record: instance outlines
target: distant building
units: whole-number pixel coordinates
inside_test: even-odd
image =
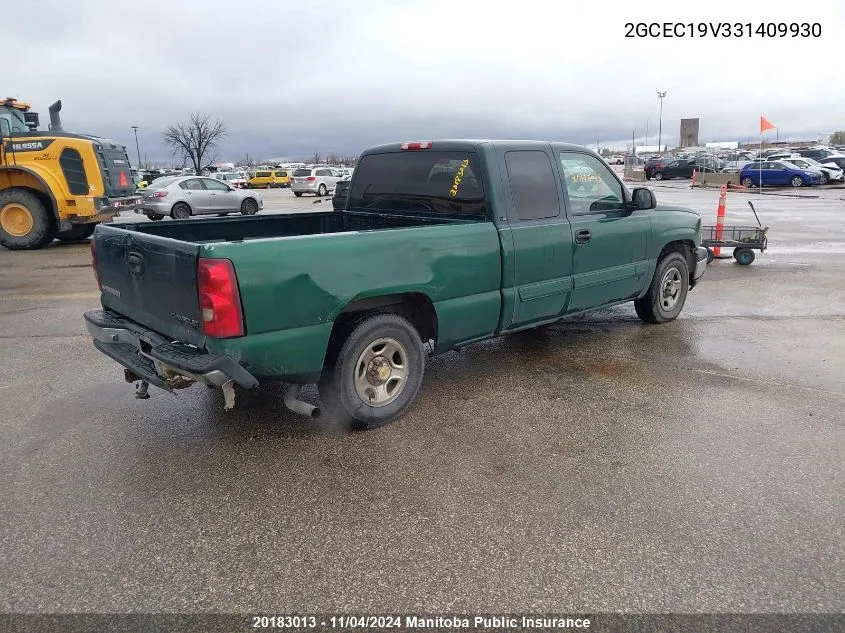
[[[699,118],[680,119],[680,137],[679,146],[695,146],[699,145]]]
[[[705,144],[706,149],[728,149],[733,150],[737,149],[739,145],[739,141],[732,141],[728,142],[710,142]]]

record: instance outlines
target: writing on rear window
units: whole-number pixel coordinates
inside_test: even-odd
[[[452,197],[456,197],[458,193],[458,188],[463,178],[465,171],[469,166],[469,159],[464,159],[461,163],[459,168],[453,181],[453,184],[449,192]]]

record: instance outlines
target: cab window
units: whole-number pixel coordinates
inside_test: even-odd
[[[506,151],[505,159],[515,214],[519,220],[532,220],[556,217],[560,215],[559,197],[551,162],[547,154],[541,150]]]
[[[585,214],[626,210],[622,185],[607,166],[599,159],[591,155],[572,152],[560,152],[560,159],[565,187],[568,195],[571,214]]]

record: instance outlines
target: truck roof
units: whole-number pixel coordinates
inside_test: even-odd
[[[558,150],[592,151],[584,146],[554,141],[539,140],[493,139],[432,139],[389,143],[368,148],[363,154],[384,153],[400,151],[405,143],[431,143],[430,148],[420,148],[420,152],[426,149],[434,149],[446,151],[457,151],[475,148],[490,144],[519,146],[523,148],[533,146],[546,148],[550,146]]]

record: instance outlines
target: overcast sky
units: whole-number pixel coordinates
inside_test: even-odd
[[[32,103],[46,129],[48,104],[61,97],[65,129],[114,138],[136,151],[131,126],[138,125],[142,158],[167,159],[171,155],[159,138],[164,127],[197,109],[225,121],[230,133],[218,150],[221,159],[305,157],[317,151],[356,154],[369,145],[392,141],[451,137],[538,138],[621,147],[635,135],[656,144],[659,112],[657,90],[668,90],[663,112],[664,142],[677,143],[680,117],[701,117],[701,141],[757,139],[761,113],[778,126],[778,136],[796,139],[845,128],[845,86],[841,45],[845,30],[845,3],[835,0],[745,2],[729,1],[650,3],[642,0],[561,2],[454,0],[302,0],[296,1],[146,0],[142,2],[31,0],[11,5],[4,16],[18,25],[4,30],[4,50],[23,52],[3,68],[2,91]],[[627,22],[791,23],[797,20],[821,23],[821,38],[625,38]]]

